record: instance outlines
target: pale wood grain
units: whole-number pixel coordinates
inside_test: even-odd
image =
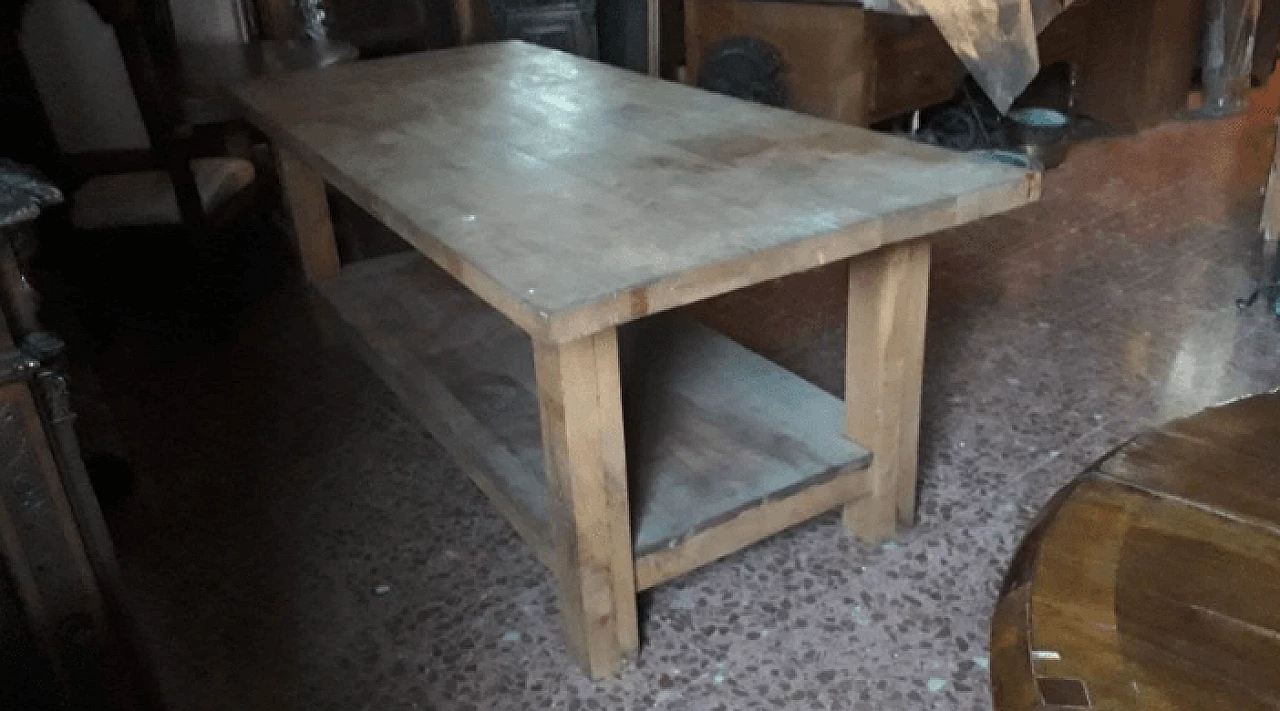
[[[930,248],[928,242],[918,241],[889,247],[853,260],[850,265],[846,365],[847,434],[854,440],[867,443],[874,455],[871,467],[872,494],[866,499],[845,508],[845,525],[866,540],[880,540],[894,535],[896,521],[910,525],[914,520],[918,450],[918,435]]]
[[[449,453],[547,567],[555,567],[531,345],[526,335],[413,252],[355,263],[336,278],[320,285],[320,293],[372,368],[396,394],[401,402]]]
[[[710,549],[704,544],[684,545],[707,528],[724,528],[732,520],[747,535],[722,533],[720,541],[752,542],[802,521],[778,510],[747,532],[742,514],[755,508],[782,509],[781,499],[868,466],[870,454],[841,435],[844,406],[838,399],[708,328],[680,319],[659,317],[634,324],[624,332],[628,440],[632,467],[636,554],[641,555],[688,547],[674,557],[700,565],[711,560],[696,551]],[[825,508],[812,511],[811,516],[858,498],[831,494],[846,491],[837,486],[826,488]]]
[[[552,506],[551,531],[556,554],[555,571],[559,580],[561,614],[570,651],[587,673],[596,679],[616,672],[622,661],[638,649],[634,571],[631,550],[619,369],[616,331],[609,330],[566,344],[535,344],[534,351],[548,487]]]
[[[562,342],[667,309],[1026,204],[1039,196],[1038,179],[1019,169],[674,84],[522,43],[499,43],[335,67],[325,72],[264,78],[236,90],[253,122],[316,168],[324,177],[528,332],[543,340]]]
[[[869,452],[842,436],[843,404],[831,395],[708,329],[679,320],[638,323],[624,331],[623,382],[633,545],[638,554],[678,549],[708,529],[727,525],[740,514],[758,507],[789,506],[780,500],[868,466]],[[549,550],[549,513],[531,342],[522,332],[419,255],[410,253],[356,263],[320,288],[375,369],[545,560]],[[856,499],[863,485],[826,487],[824,496],[812,496],[813,515]],[[754,541],[804,520],[770,513],[767,524],[752,531]],[[687,553],[682,559],[703,564],[724,554]],[[735,533],[726,540],[750,541]]]
[[[675,545],[640,555],[635,561],[637,589],[646,590],[684,574],[839,506],[858,501],[871,493],[869,474],[863,462],[839,470],[831,480],[805,486],[790,494],[785,493],[738,510],[728,519],[715,526],[700,530],[681,540]]]
[[[341,268],[323,178],[288,149],[276,147],[277,162],[295,247],[307,279],[314,283],[337,275]]]

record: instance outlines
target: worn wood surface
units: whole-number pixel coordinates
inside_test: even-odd
[[[546,485],[533,356],[529,338],[496,312],[415,253],[405,253],[359,262],[347,268],[338,278],[322,283],[319,289],[370,364],[412,414],[439,441],[548,567],[554,567],[550,526],[550,506]]]
[[[1275,709],[1280,702],[1280,526],[1280,394],[1272,393],[1219,406],[1140,436],[1094,467],[1055,499],[1021,547],[993,620],[992,670],[997,710],[1070,708],[1072,699],[1087,698],[1086,707],[1100,709]]]
[[[624,658],[631,656],[639,647],[634,570],[628,508],[627,462],[623,426],[617,333],[611,329],[564,344],[534,344],[534,355],[547,487],[551,505],[551,531],[556,554],[555,572],[559,580],[561,609],[569,650],[588,674],[598,679],[616,671]]]
[[[867,497],[871,491],[868,474],[863,463],[855,463],[784,490],[737,510],[715,525],[694,532],[678,540],[677,545],[659,548],[635,558],[637,589],[645,590],[680,576],[749,545],[804,522],[832,509]]]
[[[686,571],[805,519],[777,513],[745,533],[725,534],[738,545],[728,550],[692,538],[809,488],[840,479],[826,494],[839,493],[804,506],[811,516],[857,498],[865,491],[865,477],[854,474],[871,460],[867,451],[842,437],[843,408],[838,399],[706,328],[667,319],[636,324],[622,333],[622,368],[633,550],[640,556],[690,547],[678,562],[668,554],[666,568]],[[381,374],[525,536],[546,553],[551,505],[546,491],[535,372],[530,338],[417,254],[399,254],[352,265],[320,288],[344,321],[360,335]],[[654,573],[645,581],[659,581],[671,575]]]
[[[870,497],[845,507],[844,524],[867,541],[892,537],[897,522],[914,523],[919,422],[930,250],[928,242],[920,241],[888,247],[850,262],[846,365],[847,434],[856,441],[866,442],[875,454],[870,476],[872,491]]]
[[[746,103],[515,41],[343,65],[320,73],[263,78],[236,90],[254,123],[529,333],[543,340],[566,342],[616,324],[1020,206],[1039,197],[1038,178],[1019,169],[801,115]]]
[[[277,164],[295,246],[307,279],[313,283],[336,276],[341,267],[323,179],[312,169],[286,148],[276,147]]]

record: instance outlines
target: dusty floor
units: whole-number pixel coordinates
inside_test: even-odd
[[[1261,185],[1270,153],[1277,90],[1260,93],[1249,116],[1212,123],[1170,124],[1137,136],[1078,145],[1063,168],[1049,175],[1042,204],[937,237],[924,398],[919,525],[892,544],[869,548],[850,539],[833,515],[819,519],[657,589],[642,602],[642,653],[618,679],[589,682],[569,663],[559,637],[554,582],[446,456],[347,348],[330,339],[308,318],[306,295],[296,286],[281,289],[257,307],[229,346],[175,349],[127,338],[97,363],[139,482],[135,496],[111,516],[118,546],[175,709],[608,708],[989,709],[987,629],[998,582],[1028,520],[1051,493],[1104,451],[1148,424],[1280,384],[1280,332],[1261,307],[1241,316],[1232,302],[1250,286]],[[831,391],[841,390],[840,272],[827,270],[772,284],[709,309],[727,329]]]

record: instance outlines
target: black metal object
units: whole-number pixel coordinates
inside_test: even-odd
[[[1273,315],[1280,319],[1280,257],[1277,253],[1277,248],[1280,244],[1277,240],[1264,240],[1261,264],[1261,275],[1256,286],[1250,294],[1236,300],[1236,306],[1242,312],[1250,308],[1261,298]]]
[[[739,36],[726,38],[710,48],[699,70],[699,86],[708,90],[771,106],[781,107],[786,104],[788,92],[784,62],[778,50],[768,43],[756,38]]]

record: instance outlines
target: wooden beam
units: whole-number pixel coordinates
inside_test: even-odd
[[[639,590],[646,590],[661,584],[837,507],[858,501],[870,494],[869,473],[860,465],[853,466],[830,481],[803,489],[793,495],[778,500],[768,501],[740,513],[733,518],[681,541],[679,545],[642,556],[636,560],[636,585]]]
[[[616,330],[611,329],[561,345],[535,343],[535,364],[548,485],[551,501],[551,527],[560,591],[560,602],[568,647],[585,671],[595,679],[617,672],[624,658],[632,655],[639,647],[622,410],[617,335]]]
[[[883,248],[850,262],[846,366],[847,435],[872,449],[871,496],[844,508],[844,523],[849,529],[865,540],[881,540],[894,535],[895,520],[910,526],[914,521],[918,436],[930,249],[929,243],[919,240]]]
[[[661,0],[646,0],[647,48],[647,64],[648,74],[652,76],[660,76],[661,72]]]
[[[463,46],[473,44],[476,40],[476,21],[473,0],[452,0],[452,5],[454,20],[454,37],[456,45]]]
[[[278,168],[297,251],[307,280],[314,283],[336,276],[340,269],[340,262],[323,179],[289,150],[277,146],[276,151]]]
[[[1276,140],[1275,153],[1264,195],[1264,203],[1262,211],[1261,228],[1264,238],[1268,242],[1275,242],[1280,239],[1280,139]],[[1264,280],[1271,275],[1263,274]]]

